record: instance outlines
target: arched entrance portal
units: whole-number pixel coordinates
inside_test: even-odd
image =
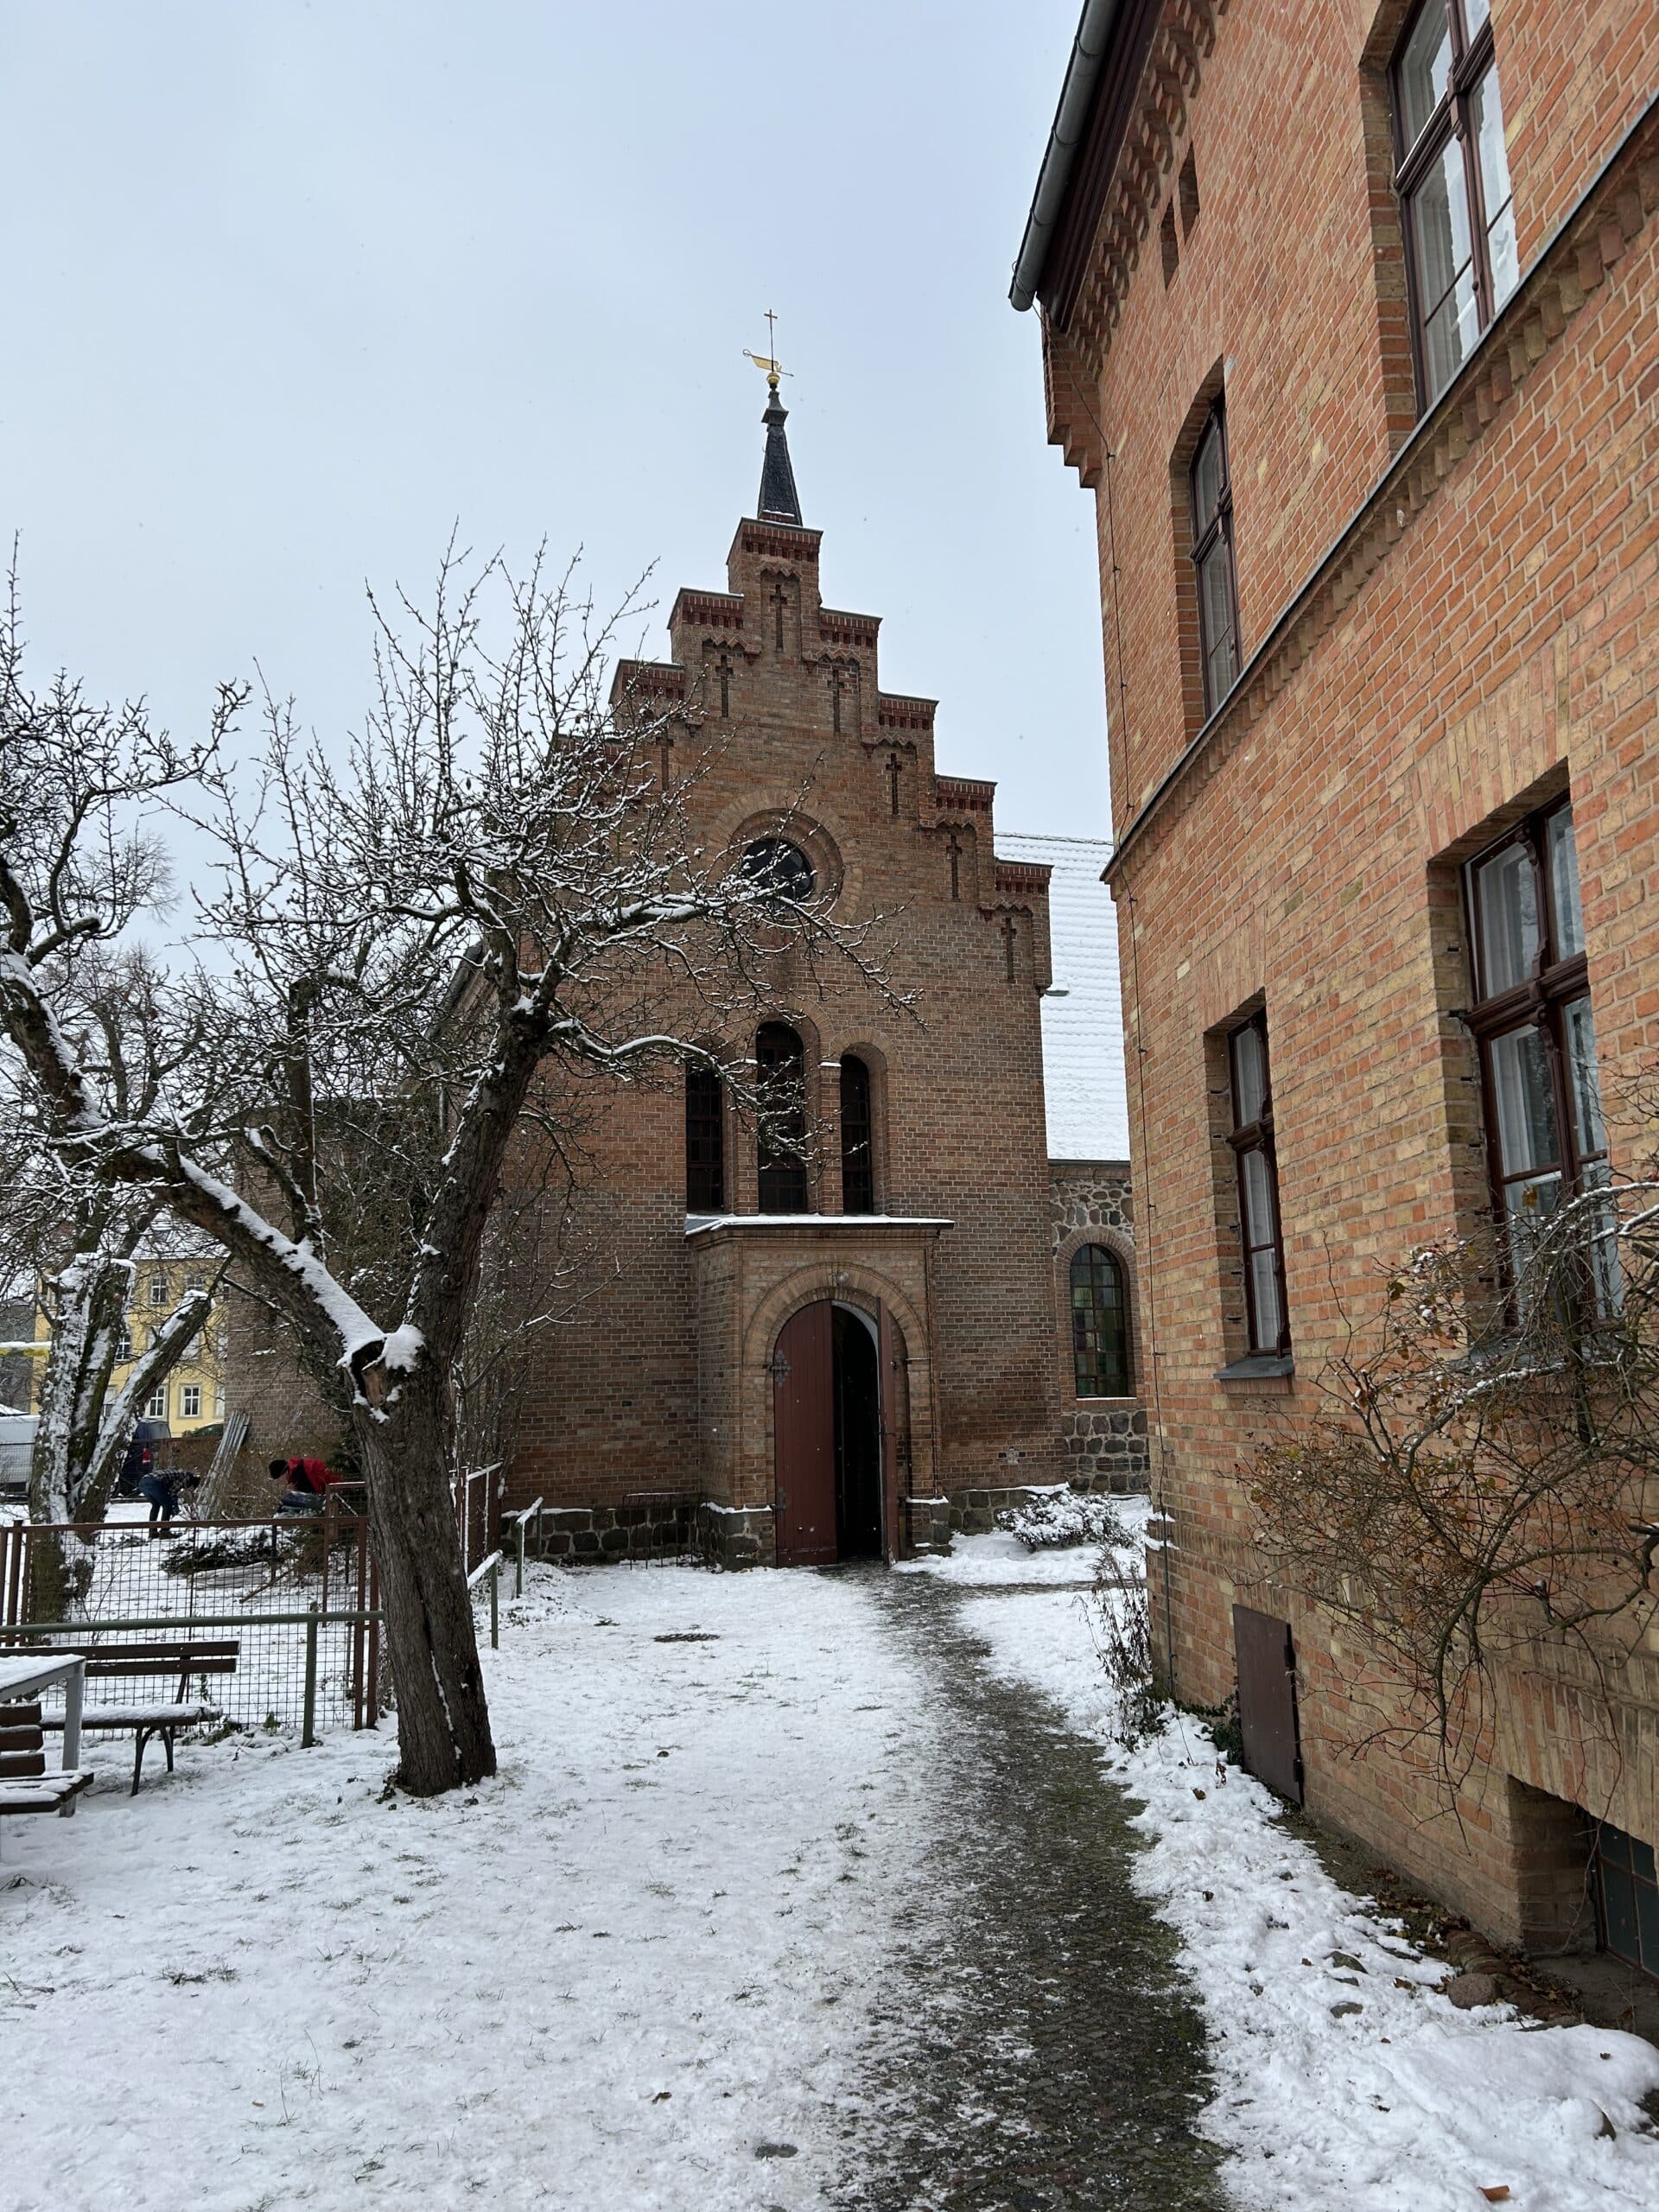
[[[773,1356],[777,1560],[779,1566],[831,1563],[838,1560],[883,1556],[891,1550],[897,1529],[893,1441],[882,1421],[882,1346],[889,1334],[883,1319],[874,1319],[861,1309],[825,1300],[798,1309],[781,1331]]]

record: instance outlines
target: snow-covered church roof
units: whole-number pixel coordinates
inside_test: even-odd
[[[1052,870],[1049,895],[1053,989],[1042,1002],[1048,1154],[1056,1160],[1128,1160],[1128,1135],[1116,909],[1100,875],[1113,850],[1109,841],[1063,836],[998,834],[995,849],[1008,859],[1047,863]]]

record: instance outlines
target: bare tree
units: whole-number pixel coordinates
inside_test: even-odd
[[[1376,1672],[1368,1689],[1377,1717],[1366,1741],[1422,1742],[1450,1793],[1478,1755],[1504,1671],[1567,1645],[1592,1680],[1603,1680],[1647,1631],[1656,1611],[1652,1574],[1659,1502],[1659,1174],[1588,1188],[1528,1228],[1515,1224],[1498,1265],[1489,1243],[1448,1243],[1420,1248],[1388,1281],[1379,1325],[1351,1337],[1325,1378],[1328,1414],[1310,1433],[1281,1435],[1259,1451],[1250,1496],[1275,1574],[1357,1627]]]
[[[456,1368],[475,1301],[484,1240],[517,1127],[539,1081],[556,1121],[562,1084],[646,1081],[671,1064],[710,1058],[701,1039],[728,1029],[786,960],[793,980],[826,953],[876,978],[859,932],[811,904],[793,906],[734,855],[696,847],[680,789],[664,785],[660,724],[645,711],[610,714],[603,689],[608,632],[537,569],[518,584],[492,563],[468,582],[447,563],[429,613],[409,604],[378,623],[377,703],[343,760],[302,740],[289,709],[270,701],[252,779],[232,768],[222,741],[244,700],[226,688],[200,745],[176,747],[137,708],[92,709],[67,681],[37,699],[23,687],[16,612],[0,640],[0,894],[9,926],[0,960],[0,1014],[29,1072],[56,1153],[109,1184],[142,1185],[218,1241],[245,1284],[339,1381],[368,1491],[398,1709],[402,1781],[426,1794],[492,1772],[495,1757],[448,1495]],[[145,808],[178,805],[220,855],[219,887],[200,903],[200,933],[228,963],[210,985],[219,1013],[194,1067],[181,1067],[148,1110],[136,1113],[60,1018],[69,980],[87,947],[118,936],[149,894],[155,867]],[[365,1268],[335,1235],[355,1146],[372,1153],[397,1216]]]

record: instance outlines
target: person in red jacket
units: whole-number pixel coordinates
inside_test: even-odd
[[[297,1456],[287,1459],[271,1459],[267,1468],[271,1480],[283,1479],[286,1486],[276,1509],[281,1513],[316,1510],[327,1490],[345,1479],[315,1458]]]

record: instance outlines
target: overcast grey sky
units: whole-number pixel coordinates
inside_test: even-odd
[[[0,372],[0,531],[18,532],[36,676],[63,659],[105,690],[143,690],[175,728],[199,721],[215,680],[260,664],[324,733],[351,724],[368,696],[365,582],[425,586],[454,520],[479,550],[584,549],[602,601],[657,563],[649,651],[666,650],[660,617],[680,583],[720,586],[732,529],[758,487],[764,385],[741,349],[765,350],[764,309],[777,308],[792,449],[806,521],[824,530],[823,582],[831,603],[881,615],[885,685],[940,697],[940,766],[1000,780],[1003,827],[1097,835],[1108,825],[1092,506],[1044,438],[1037,325],[1007,306],[1007,280],[1077,19],[1077,0],[806,5],[492,0],[1,0],[0,188],[7,213],[7,343]]]

